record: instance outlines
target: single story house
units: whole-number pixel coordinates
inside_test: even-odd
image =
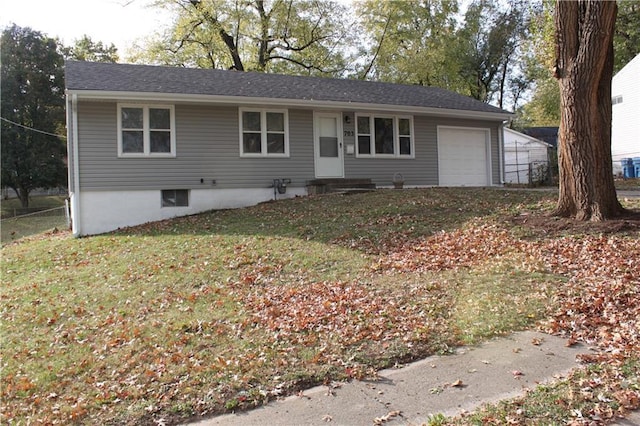
[[[70,61],[65,63],[69,161],[69,185],[73,234],[77,236],[101,233],[122,227],[215,209],[242,207],[277,198],[306,195],[308,182],[320,178],[367,178],[380,187],[391,186],[394,175],[401,174],[406,186],[500,186],[503,174],[502,129],[509,112],[440,88],[351,80],[203,69]]]
[[[534,183],[539,177],[538,170],[547,168],[549,163],[548,151],[551,145],[545,142],[528,135],[519,132],[509,128],[504,128],[504,183],[527,184]]]
[[[640,158],[640,53],[620,70],[612,79],[612,143],[611,147],[614,173],[622,173],[621,159],[629,158]]]

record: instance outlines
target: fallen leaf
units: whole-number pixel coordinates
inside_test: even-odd
[[[571,347],[577,344],[578,343],[576,339],[572,338],[569,338],[566,343],[565,346],[567,347]]]
[[[533,338],[531,342],[532,344],[536,346],[540,346],[544,340],[543,338]]]
[[[450,384],[451,387],[462,387],[464,386],[462,380],[459,379]]]
[[[376,425],[380,425],[398,416],[401,416],[401,411],[399,410],[394,410],[396,411],[391,411],[385,415],[374,419],[373,422]]]

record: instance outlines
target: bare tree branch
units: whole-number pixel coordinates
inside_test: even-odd
[[[381,50],[383,44],[390,24],[391,18],[391,13],[387,17],[384,28],[374,55],[369,63],[369,64],[362,74],[358,77],[360,80],[364,80],[372,69],[375,62]]]

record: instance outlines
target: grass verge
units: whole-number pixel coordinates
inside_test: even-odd
[[[0,230],[0,243],[6,244],[24,237],[41,233],[53,229],[64,230],[67,226],[67,221],[64,208],[65,202],[65,197],[61,196],[36,196],[30,198],[30,207],[29,209],[32,213],[25,216],[19,200],[15,198],[6,199],[1,201],[1,212],[2,220]],[[14,217],[18,213],[19,217]]]

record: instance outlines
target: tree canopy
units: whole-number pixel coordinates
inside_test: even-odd
[[[615,28],[614,39],[614,48],[615,52],[614,63],[614,73],[621,69],[637,55],[640,53],[640,2],[629,0],[618,1],[618,11]]]
[[[64,161],[66,147],[63,138],[57,135],[64,133],[64,92],[63,57],[59,52],[56,40],[49,38],[34,30],[13,25],[4,30],[1,37],[1,78],[2,96],[0,106],[2,120],[1,124],[2,154],[2,185],[13,189],[21,201],[23,207],[28,207],[30,192],[37,188],[49,188],[66,184],[66,167]]]
[[[170,65],[187,66],[296,74],[321,74],[340,75],[347,67],[344,50],[349,43],[348,19],[345,6],[333,1],[317,0],[157,0],[155,6],[175,10],[176,18],[172,27],[140,49],[133,59],[138,62],[149,62]]]
[[[438,86],[454,90],[461,89],[459,65],[448,52],[457,41],[455,16],[458,12],[458,3],[453,1],[436,1],[428,2],[406,1],[366,0],[355,5],[361,28],[360,68],[357,72],[358,78],[379,80],[404,83]]]
[[[101,62],[109,62],[113,63],[118,62],[119,58],[117,51],[117,49],[113,43],[108,46],[99,41],[95,43],[89,35],[84,35],[79,39],[75,40],[74,45],[69,47],[62,48],[62,52],[65,59],[71,59],[80,61]]]

